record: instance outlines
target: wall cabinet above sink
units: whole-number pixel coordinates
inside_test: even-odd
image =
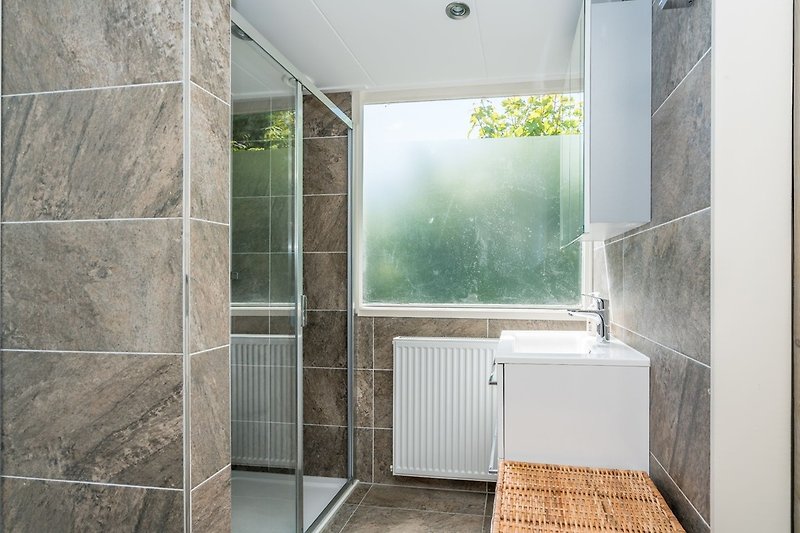
[[[607,1],[601,2],[586,0],[582,42],[588,44],[584,49],[584,143],[582,180],[573,173],[562,172],[561,205],[562,245],[580,238],[584,240],[604,240],[623,233],[650,221],[651,159],[651,33],[652,3],[647,0]]]

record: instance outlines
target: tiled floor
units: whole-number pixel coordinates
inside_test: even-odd
[[[401,533],[489,533],[490,523],[493,501],[493,494],[435,489],[414,488],[384,485],[359,484],[328,526],[324,533],[396,532]]]

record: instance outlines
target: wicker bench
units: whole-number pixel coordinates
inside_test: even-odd
[[[503,461],[500,466],[492,522],[492,533],[518,533],[529,532],[544,533],[613,532],[640,533],[685,532],[648,476],[645,472],[548,465]]]

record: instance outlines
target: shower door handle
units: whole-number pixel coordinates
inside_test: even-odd
[[[301,303],[301,327],[306,327],[308,322],[308,302],[307,297],[304,293],[301,298],[302,298]]]

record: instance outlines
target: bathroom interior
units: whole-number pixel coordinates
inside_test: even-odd
[[[186,532],[281,533],[579,531],[783,532],[800,529],[793,395],[793,320],[800,298],[793,280],[792,202],[793,52],[793,7],[704,0],[413,0],[400,5],[359,0],[147,0],[135,3],[2,1],[2,65],[0,230],[0,532]],[[586,487],[633,479],[646,497],[606,491],[587,498]],[[759,113],[741,112],[758,95]]]

